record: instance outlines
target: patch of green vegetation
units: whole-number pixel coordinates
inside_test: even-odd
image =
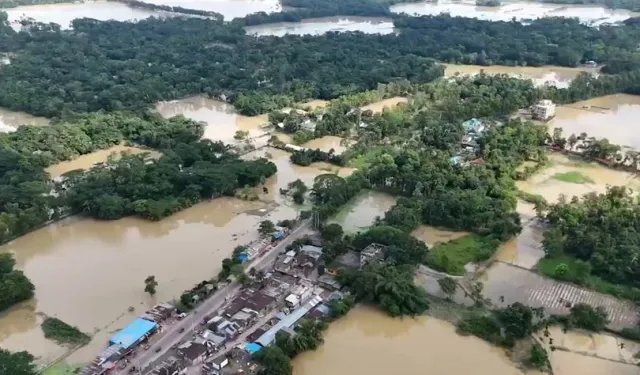
[[[560,173],[555,174],[551,177],[557,180],[569,183],[582,184],[587,183],[591,183],[595,182],[592,179],[578,171],[570,171],[572,172]]]
[[[82,367],[78,365],[71,365],[65,362],[59,362],[42,372],[42,375],[76,375],[79,370]]]
[[[518,189],[516,193],[517,197],[529,203],[536,204],[541,204],[545,206],[547,205],[547,201],[546,200],[542,195],[529,193],[525,191]]]
[[[447,273],[451,275],[463,275],[465,272],[464,265],[470,262],[477,263],[489,259],[498,248],[500,241],[494,238],[475,234],[471,234],[445,243],[436,244],[429,253],[426,261],[427,265],[436,270]]]
[[[388,148],[382,147],[372,147],[365,152],[365,153],[357,155],[358,156],[349,159],[347,166],[351,168],[355,168],[359,170],[363,170],[369,167],[378,157],[378,156],[389,152]]]
[[[71,326],[64,322],[56,318],[48,317],[40,324],[46,338],[53,340],[60,344],[83,345],[87,344],[90,340],[90,336],[80,331],[77,327]]]
[[[562,281],[571,282],[599,292],[634,301],[640,301],[640,291],[639,289],[611,283],[597,276],[591,274],[591,269],[590,264],[565,254],[556,257],[544,258],[539,261],[536,267],[539,272],[544,275]]]

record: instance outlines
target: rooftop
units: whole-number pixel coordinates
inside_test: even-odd
[[[333,269],[346,268],[360,268],[360,254],[355,251],[348,251],[348,252],[335,259],[330,265],[329,268]]]
[[[316,296],[295,310],[290,314],[286,316],[279,322],[261,336],[256,342],[256,343],[261,345],[265,347],[274,341],[277,332],[284,328],[288,328],[293,326],[296,322],[310,311],[315,306],[322,301],[322,297]]]
[[[112,344],[119,344],[127,349],[129,348],[140,340],[146,335],[153,331],[157,327],[157,323],[143,319],[139,318],[132,323],[111,337],[110,342]]]

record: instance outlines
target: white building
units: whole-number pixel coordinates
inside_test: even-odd
[[[546,121],[556,116],[555,115],[556,105],[550,100],[542,100],[532,107],[532,118],[539,120]]]

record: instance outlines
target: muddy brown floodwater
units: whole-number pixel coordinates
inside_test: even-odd
[[[329,222],[340,224],[343,228],[345,232],[352,233],[362,230],[364,230],[374,224],[376,216],[384,217],[385,212],[395,205],[397,198],[388,194],[374,191],[367,191],[360,194],[350,202],[343,207],[335,217],[329,220]]]
[[[32,125],[43,126],[49,124],[49,120],[45,118],[41,117],[36,117],[25,113],[12,111],[6,109],[0,108],[0,132],[12,132],[16,130],[19,126],[24,125]]]
[[[259,12],[264,12],[268,13],[280,11],[281,7],[279,0],[144,0],[147,2],[158,5],[179,6],[185,8],[212,11],[222,14],[227,21],[237,17],[244,17],[249,14]]]
[[[291,23],[277,23],[246,27],[246,33],[258,36],[272,35],[270,36],[283,36],[288,34],[303,35],[319,35],[328,32],[339,32],[358,31],[370,34],[389,34],[394,32],[394,26],[391,19],[383,18],[355,17],[325,17],[327,18],[308,19],[301,22]]]
[[[325,335],[325,343],[315,351],[303,353],[293,360],[294,375],[324,375],[328,374],[381,375],[395,374],[410,375],[456,375],[460,374],[493,375],[516,375],[522,373],[509,360],[502,350],[494,347],[475,337],[464,337],[457,334],[454,326],[447,322],[429,317],[394,319],[370,308],[356,307],[346,316],[331,324]]]
[[[185,99],[166,102],[161,102],[156,105],[156,110],[164,117],[168,118],[179,115],[183,115],[188,118],[198,121],[204,122],[208,125],[205,129],[204,138],[227,143],[234,143],[233,135],[239,130],[249,132],[250,137],[262,136],[265,132],[260,127],[268,122],[268,115],[250,117],[237,114],[233,106],[223,102],[198,96]]]
[[[430,226],[425,225],[421,225],[412,232],[413,236],[423,241],[430,247],[438,243],[442,243],[446,242],[451,241],[469,234],[468,232],[458,231],[452,231],[442,228],[437,228]]]
[[[96,151],[92,153],[83,155],[73,160],[62,162],[47,168],[46,171],[54,178],[58,177],[68,172],[79,169],[88,169],[96,164],[104,162],[111,156],[118,158],[122,155],[123,152],[133,154],[148,153],[150,158],[159,158],[160,154],[158,151],[142,149],[140,148],[121,145],[117,145],[107,149]]]
[[[363,111],[367,110],[371,110],[375,113],[380,113],[386,108],[392,108],[401,103],[407,103],[408,99],[405,97],[394,97],[386,99],[361,107]]]
[[[625,10],[614,10],[595,5],[580,5],[509,1],[503,1],[501,6],[494,7],[476,6],[474,0],[442,0],[433,2],[411,3],[398,4],[391,6],[391,11],[397,13],[403,13],[423,15],[435,15],[448,12],[451,16],[469,17],[494,21],[510,21],[514,18],[521,21],[546,17],[575,17],[588,24],[595,25],[620,22],[632,17],[637,17],[638,13]]]
[[[548,83],[560,88],[564,88],[568,87],[570,83],[579,73],[584,72],[593,74],[597,74],[597,68],[583,67],[574,68],[554,66],[532,67],[485,66],[470,65],[445,64],[445,77],[451,77],[457,75],[474,75],[478,74],[482,71],[489,75],[505,74],[515,77],[533,80],[535,85],[540,86]]]
[[[568,137],[572,133],[578,135],[583,132],[598,139],[607,138],[613,143],[631,147],[635,149],[640,149],[640,128],[636,129],[640,115],[640,96],[617,94],[592,99],[575,103],[565,106],[559,106],[556,110],[556,117],[548,123],[549,132],[553,132],[553,128],[559,127],[563,129],[563,133]]]

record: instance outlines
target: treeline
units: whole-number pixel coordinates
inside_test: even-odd
[[[65,3],[69,3],[69,0],[0,0],[0,8],[14,8],[20,6],[39,5],[48,4]]]
[[[90,336],[80,331],[77,327],[71,326],[57,318],[47,316],[41,325],[45,338],[53,340],[59,344],[64,345],[85,345],[91,340]]]
[[[580,198],[568,199],[562,196],[558,202],[549,206],[545,216],[551,227],[544,234],[543,244],[548,257],[558,258],[565,254],[578,259],[580,261],[556,266],[556,277],[593,287],[593,275],[609,282],[633,288],[635,299],[640,298],[640,266],[638,262],[640,255],[640,206],[633,195],[624,187],[610,187],[605,194],[590,193]]]
[[[51,194],[55,187],[44,168],[61,161],[70,160],[80,155],[107,148],[127,140],[143,145],[159,149],[169,149],[180,143],[191,143],[199,139],[203,132],[202,124],[180,117],[176,117],[168,120],[156,115],[138,117],[120,113],[95,113],[45,127],[21,126],[16,132],[0,134],[0,201],[11,203],[0,206],[0,243],[4,243],[18,236],[22,235],[67,212],[67,202],[58,194]]]
[[[153,11],[160,11],[164,12],[177,13],[201,16],[206,17],[210,17],[218,21],[222,21],[225,17],[221,14],[216,12],[203,10],[186,8],[178,6],[171,6],[155,4],[150,3],[136,0],[106,0],[108,1],[121,3],[125,4],[130,7],[135,8],[145,9]]]
[[[412,83],[427,83],[442,75],[442,69],[429,58],[452,62],[480,64],[533,65],[555,64],[573,66],[587,59],[607,63],[611,72],[625,72],[635,68],[615,56],[635,56],[640,29],[634,25],[592,28],[582,25],[576,20],[557,18],[537,20],[528,25],[510,22],[491,22],[443,15],[435,17],[404,17],[396,20],[401,33],[388,35],[370,35],[359,33],[331,33],[318,36],[248,37],[240,25],[210,19],[190,18],[147,19],[135,23],[79,19],[73,20],[73,30],[62,31],[32,24],[30,33],[16,33],[4,21],[0,37],[8,52],[18,52],[11,64],[4,67],[0,82],[0,106],[53,118],[69,112],[89,112],[98,110],[143,109],[158,101],[175,99],[201,93],[231,101],[241,113],[249,115],[263,113],[311,98],[329,99],[376,88],[378,84],[406,80]],[[638,93],[638,75],[612,77],[607,89]]]
[[[15,265],[15,261],[12,255],[8,253],[0,254],[0,312],[20,302],[25,301],[33,297],[34,293],[34,286],[26,276],[20,271],[14,269]]]
[[[290,157],[291,162],[298,165],[304,166],[308,166],[315,162],[325,162],[333,164],[340,166],[344,166],[344,162],[343,158],[339,155],[335,155],[333,151],[327,152],[317,149],[306,149],[304,150],[294,151]]]

